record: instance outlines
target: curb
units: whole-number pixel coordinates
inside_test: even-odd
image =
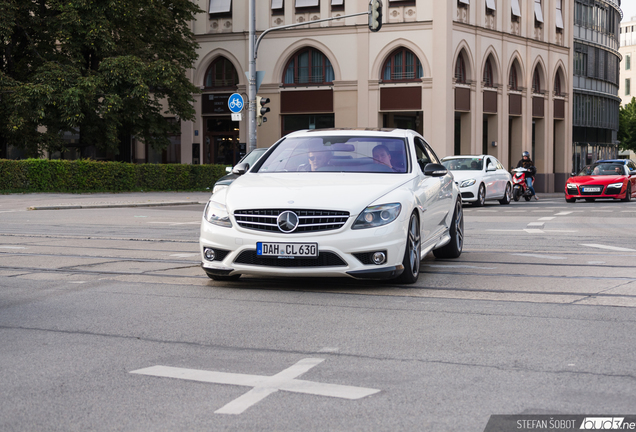
[[[179,201],[175,202],[164,202],[142,203],[127,203],[105,204],[68,205],[37,206],[33,206],[27,207],[27,210],[56,210],[79,209],[88,209],[111,208],[147,207],[171,206],[194,205],[206,204],[206,202],[192,201]]]

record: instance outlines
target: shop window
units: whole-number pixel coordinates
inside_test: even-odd
[[[423,77],[423,69],[421,63],[415,54],[411,51],[405,48],[401,48],[394,51],[385,62],[382,71],[382,82],[394,82],[417,81]]]
[[[308,48],[297,52],[288,62],[283,78],[283,85],[318,85],[331,84],[334,79],[334,75],[333,68],[328,58],[321,52],[312,48]]]

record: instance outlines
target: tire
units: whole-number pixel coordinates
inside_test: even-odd
[[[631,193],[632,195],[631,186],[631,182],[628,182],[627,186],[626,195],[621,201],[626,202],[632,201],[631,200]]]
[[[499,203],[502,205],[506,205],[510,204],[511,200],[512,193],[510,184],[508,183],[506,187],[505,193],[503,199],[499,200]]]
[[[206,273],[209,278],[216,281],[236,281],[242,276],[239,274],[228,276],[215,275],[208,273]]]
[[[516,202],[518,202],[520,198],[521,194],[519,193],[520,189],[518,188],[513,190],[513,200]]]
[[[437,258],[458,258],[461,254],[463,249],[464,231],[464,225],[463,210],[461,201],[459,198],[456,203],[450,230],[451,241],[446,245],[433,251],[434,256]]]
[[[485,195],[486,191],[485,190],[485,185],[481,184],[478,190],[477,200],[472,204],[476,207],[480,207],[484,206],[485,200]]]
[[[532,197],[533,196],[524,196],[525,201],[530,201]]]
[[[419,221],[417,216],[414,212],[410,218],[403,261],[404,271],[396,280],[400,283],[411,284],[415,283],[418,279],[420,270],[421,254],[421,238]]]
[[[595,202],[595,198],[585,198],[585,201],[588,202]]]
[[[574,203],[576,202],[576,198],[573,198],[569,199],[565,199],[567,203]]]

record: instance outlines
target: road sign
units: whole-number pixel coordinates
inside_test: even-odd
[[[228,106],[231,112],[236,113],[238,113],[243,109],[244,103],[243,99],[241,95],[237,93],[234,93],[229,97],[228,102]]]
[[[242,121],[242,113],[232,113],[231,116],[232,121]]]

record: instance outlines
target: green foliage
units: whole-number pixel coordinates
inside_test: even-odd
[[[618,139],[621,143],[620,146],[622,150],[629,150],[636,151],[636,98],[632,98],[631,102],[619,108],[619,124]]]
[[[0,94],[0,134],[12,145],[25,148],[34,158],[45,150],[52,152],[65,149],[61,137],[65,131],[80,131],[80,145],[95,145],[100,149],[117,151],[120,135],[129,133],[158,149],[168,146],[167,132],[175,131],[176,125],[169,123],[164,116],[194,119],[193,94],[199,91],[187,78],[186,71],[192,67],[197,57],[197,45],[190,27],[196,13],[202,12],[191,0],[0,0]]]
[[[226,174],[224,165],[153,164],[134,164],[119,162],[100,162],[88,160],[50,160],[42,159],[8,160],[0,159],[0,193],[23,192],[71,192],[75,193],[90,192],[158,191],[171,191],[210,190],[216,181]]]

